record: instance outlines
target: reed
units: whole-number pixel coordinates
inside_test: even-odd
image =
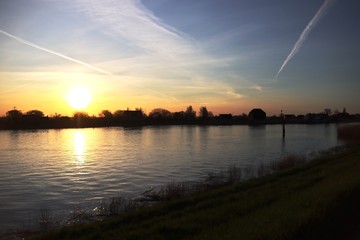
[[[324,156],[299,167],[281,171],[263,177],[255,178],[235,184],[219,186],[187,196],[166,201],[154,206],[87,225],[79,225],[67,228],[46,235],[38,239],[226,239],[343,239],[351,239],[351,235],[360,222],[360,207],[358,203],[360,199],[360,166],[358,161],[360,156],[360,150],[354,148],[336,155]],[[184,186],[171,184],[163,190],[170,193],[177,192],[183,192]],[[296,160],[286,160],[292,166]],[[234,174],[235,179],[239,179],[236,170]]]
[[[290,169],[301,165],[305,163],[306,163],[306,159],[304,156],[293,154],[289,154],[280,160],[273,163],[272,168],[274,171],[278,171]]]

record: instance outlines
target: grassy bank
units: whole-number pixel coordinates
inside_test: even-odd
[[[345,153],[341,153],[334,156],[323,157],[302,167],[285,171],[233,185],[221,187],[157,205],[157,206],[99,222],[83,225],[68,227],[41,237],[38,239],[346,239],[351,237],[359,224],[360,210],[358,203],[360,199],[360,150],[354,148]]]

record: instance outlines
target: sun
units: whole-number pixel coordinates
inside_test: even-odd
[[[91,101],[92,99],[90,92],[87,88],[80,86],[72,88],[70,91],[69,91],[66,99],[70,106],[77,110],[81,110],[87,107]]]

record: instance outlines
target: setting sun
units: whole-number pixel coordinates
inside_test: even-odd
[[[73,87],[68,93],[67,97],[67,101],[71,107],[72,107],[77,110],[81,110],[87,107],[88,105],[91,101],[92,100],[90,92],[87,88],[83,87]]]

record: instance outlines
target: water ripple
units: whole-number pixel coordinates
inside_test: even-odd
[[[336,145],[336,127],[332,125],[309,126],[305,125],[288,126],[286,142],[281,140],[280,126],[265,126],[257,128],[245,126],[214,126],[208,127],[186,126],[147,127],[139,129],[110,128],[27,131],[0,131],[0,229],[24,225],[24,222],[36,222],[41,209],[50,208],[55,216],[73,210],[77,204],[90,205],[112,196],[135,196],[151,186],[157,186],[171,181],[194,180],[202,179],[209,172],[218,172],[233,164],[244,166],[254,166],[280,157],[289,153],[310,153],[316,150],[326,149]]]

